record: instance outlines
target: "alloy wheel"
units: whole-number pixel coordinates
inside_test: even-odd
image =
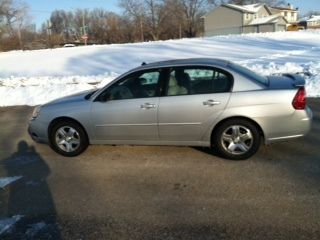
[[[63,151],[68,153],[76,151],[79,148],[80,144],[80,136],[77,130],[72,127],[68,126],[62,126],[56,131],[55,138],[56,145]]]
[[[228,128],[224,130],[221,136],[221,144],[225,151],[234,155],[241,155],[247,153],[251,148],[253,144],[253,135],[249,128],[245,127],[241,125],[233,125],[228,127]]]

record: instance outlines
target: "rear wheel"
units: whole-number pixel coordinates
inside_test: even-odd
[[[80,154],[85,151],[89,144],[86,134],[83,128],[77,123],[73,121],[69,120],[64,120],[55,124],[52,128],[50,132],[50,144],[52,149],[63,156],[70,157],[76,156]]]
[[[249,158],[257,152],[260,146],[261,142],[261,137],[257,128],[254,124],[249,121],[241,119],[233,119],[225,122],[219,126],[216,130],[213,135],[212,143],[220,155],[225,158],[236,160],[241,160]]]

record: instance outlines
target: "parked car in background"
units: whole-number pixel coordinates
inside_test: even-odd
[[[305,27],[301,25],[297,24],[291,24],[287,27],[287,31],[296,31],[305,30]]]
[[[69,157],[76,156],[84,151],[91,144],[128,144],[151,145],[174,145],[214,147],[221,156],[230,159],[247,159],[257,152],[261,143],[267,144],[303,136],[311,129],[312,113],[306,104],[305,80],[297,75],[272,76],[268,77],[261,76],[239,65],[228,61],[216,59],[183,59],[145,64],[122,75],[101,89],[84,92],[56,100],[35,108],[29,124],[29,133],[34,140],[48,143],[58,153]]]
[[[65,44],[62,46],[66,48],[71,47],[76,47],[76,45],[74,44]]]

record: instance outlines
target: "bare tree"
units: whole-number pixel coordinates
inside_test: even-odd
[[[90,12],[89,19],[89,26],[88,30],[91,41],[101,44],[109,43],[122,42],[122,33],[120,29],[121,27],[121,18],[116,14],[112,12],[106,11],[102,9],[94,9],[94,10]]]
[[[170,35],[168,32],[173,31],[181,37],[186,34],[187,37],[192,37],[196,36],[200,27],[200,17],[213,5],[219,1],[217,0],[120,0],[120,6],[124,9],[126,14],[130,15],[138,24],[140,21],[140,26],[141,40],[144,40],[144,35],[151,36],[151,40],[157,40],[163,38],[163,36]],[[171,22],[168,21],[169,18]]]
[[[10,37],[13,38],[17,36],[20,49],[23,49],[23,43],[22,32],[23,28],[27,27],[29,18],[28,17],[28,5],[24,2],[12,0],[0,0],[0,16],[1,32],[5,32],[5,33],[9,34]]]
[[[167,15],[165,10],[164,5],[162,0],[145,0],[145,7],[147,14],[148,28],[149,32],[152,37],[153,40],[158,40],[162,31],[162,24]]]
[[[131,17],[133,21],[134,21],[139,25],[141,41],[144,41],[144,23],[146,15],[145,12],[145,7],[143,3],[143,0],[120,0],[119,5],[120,7],[124,9],[126,14]]]
[[[107,29],[108,31],[108,24],[107,17],[108,19],[108,14],[105,10],[101,9],[94,9],[90,14],[90,18],[89,27],[88,27],[90,39],[100,44],[107,43],[108,34]]]
[[[303,15],[303,17],[310,17],[314,15],[317,15],[315,16],[320,15],[320,10],[312,10],[308,12]]]
[[[286,5],[287,3],[287,1],[285,0],[229,0],[228,3],[231,3],[239,5],[253,4],[258,3],[264,3],[268,5],[269,6],[277,6]]]
[[[90,11],[87,9],[76,9],[74,13],[73,25],[74,33],[78,40],[81,40],[81,36],[85,35],[89,32],[90,16]]]
[[[197,34],[197,29],[199,28],[200,20],[201,16],[202,16],[211,8],[216,5],[218,1],[210,0],[177,0],[178,4],[180,4],[182,9],[182,11],[186,20],[187,28],[187,36],[190,37],[195,37]]]

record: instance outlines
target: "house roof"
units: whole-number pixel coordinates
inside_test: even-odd
[[[320,21],[320,15],[312,15],[312,16],[302,19],[303,20],[309,22]]]
[[[279,10],[290,11],[295,12],[299,12],[297,11],[299,10],[290,8],[282,7],[269,7],[272,9]]]
[[[233,9],[238,10],[242,12],[251,13],[256,13],[261,9],[259,8],[266,6],[263,4],[259,4],[243,5],[227,4],[223,4],[222,6],[228,7]]]
[[[276,15],[270,15],[272,16],[262,17],[264,18],[259,18],[255,19],[248,24],[249,25],[257,25],[271,23],[275,23],[277,22],[279,18],[283,18],[282,16]]]

